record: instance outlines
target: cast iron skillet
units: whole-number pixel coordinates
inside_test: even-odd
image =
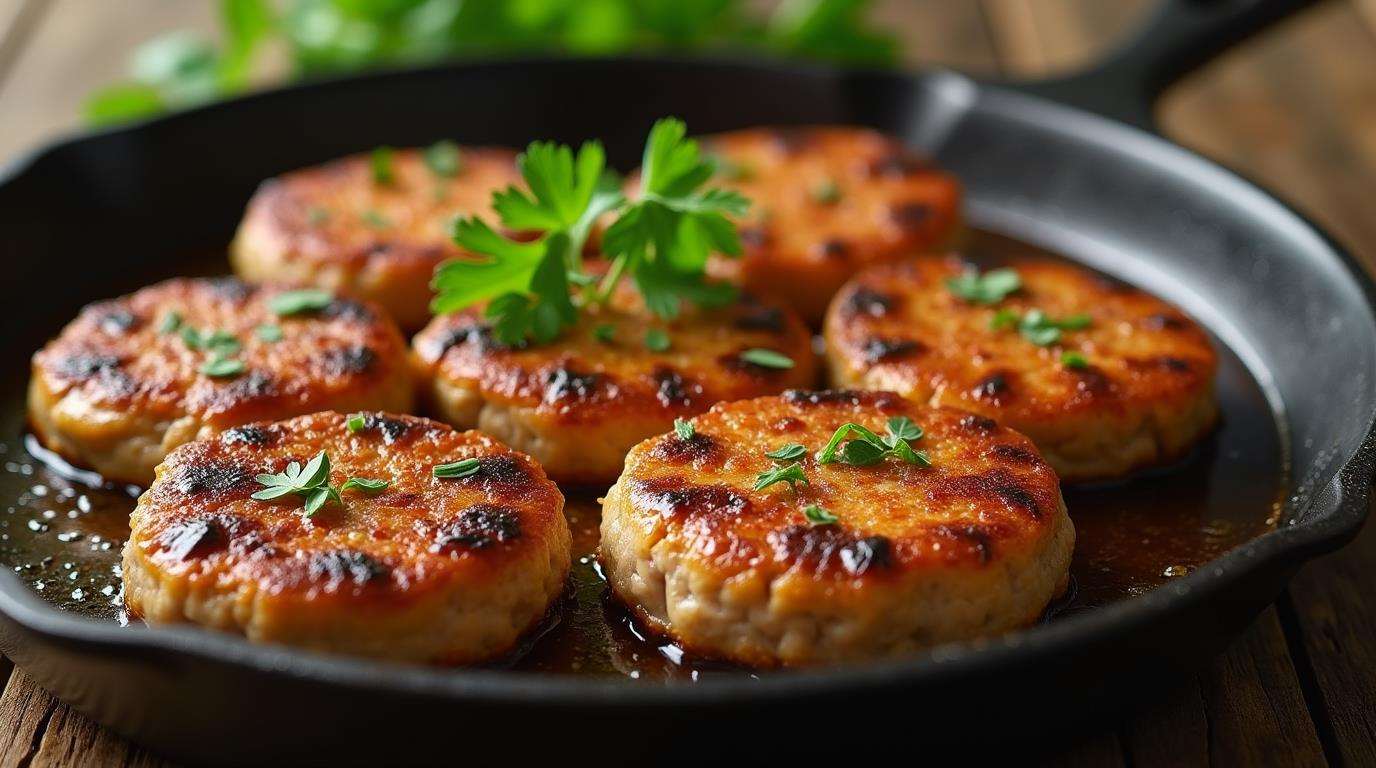
[[[1275,597],[1301,563],[1350,541],[1364,521],[1372,472],[1376,355],[1373,286],[1352,259],[1302,218],[1250,183],[1149,133],[1149,106],[1156,93],[1187,70],[1304,4],[1301,0],[1169,1],[1140,38],[1085,75],[1018,87],[984,86],[954,73],[859,73],[789,65],[664,59],[543,61],[467,64],[309,84],[252,96],[49,147],[13,165],[0,184],[0,218],[11,321],[7,331],[8,402],[18,402],[29,355],[83,303],[177,271],[178,254],[228,240],[243,204],[261,178],[381,143],[422,144],[444,136],[465,142],[519,145],[536,138],[604,138],[616,165],[627,169],[651,120],[674,113],[700,133],[757,124],[864,123],[906,137],[964,180],[973,222],[1060,251],[1169,297],[1191,311],[1240,354],[1284,414],[1294,475],[1284,525],[1190,574],[1143,596],[1000,640],[899,662],[663,686],[507,672],[421,669],[267,648],[192,629],[129,630],[64,614],[44,605],[9,573],[0,574],[0,648],[45,687],[105,724],[172,756],[210,761],[359,762],[511,756],[615,762],[655,748],[682,755],[837,750],[865,760],[898,743],[908,751],[975,733],[977,755],[1004,734],[1033,733],[1127,704],[1155,680],[1169,680],[1214,655]],[[0,426],[19,431],[23,414],[14,407]]]

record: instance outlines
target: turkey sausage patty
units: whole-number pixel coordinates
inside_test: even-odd
[[[1212,428],[1218,418],[1213,386],[1218,358],[1205,332],[1180,310],[1146,293],[1071,264],[1040,260],[1019,261],[1013,271],[1021,286],[1000,298],[956,291],[976,275],[957,257],[926,257],[908,263],[876,267],[861,274],[835,298],[825,328],[829,368],[837,385],[895,390],[919,402],[964,408],[997,419],[1031,437],[1064,481],[1104,479],[1177,458]]]
[[[891,392],[787,392],[781,396],[716,405],[691,426],[636,445],[603,506],[601,557],[613,591],[646,623],[698,653],[761,665],[842,661],[897,654],[941,643],[1003,632],[1035,621],[1066,584],[1074,536],[1055,475],[1026,438],[980,415],[916,405]],[[856,463],[821,463],[819,456],[838,428],[853,422],[884,437],[892,422],[905,418],[926,433],[907,442],[931,463],[866,455],[843,439],[840,450]],[[797,464],[792,483],[765,481]]]
[[[113,480],[146,485],[152,478],[155,466],[176,446],[251,421],[282,418],[325,409],[367,409],[410,410],[414,400],[405,342],[392,322],[373,305],[335,298],[324,292],[295,292],[276,287],[249,286],[234,279],[172,279],[118,299],[90,305],[33,359],[29,395],[29,419],[39,439],[52,450]]]
[[[422,327],[429,318],[430,280],[436,264],[462,253],[450,240],[449,225],[456,216],[490,215],[492,192],[520,182],[514,151],[497,148],[451,148],[444,163],[422,150],[396,150],[379,172],[369,154],[352,156],[319,166],[299,170],[265,182],[251,200],[230,252],[236,273],[249,280],[307,284],[346,292],[379,303],[408,332]]]
[[[277,422],[242,426],[177,449],[165,461],[131,517],[132,533],[124,551],[125,598],[130,611],[152,622],[191,622],[247,636],[252,641],[281,643],[325,651],[421,662],[471,663],[507,654],[561,593],[570,564],[570,533],[562,513],[563,497],[537,464],[486,436],[415,417],[369,412],[349,416],[328,412]],[[304,476],[322,451],[332,464],[324,483],[339,495],[308,516],[300,493],[259,501],[269,476],[297,469]],[[347,483],[352,477],[367,480],[369,487]]]
[[[860,268],[927,250],[949,241],[959,222],[960,187],[953,177],[932,167],[896,140],[867,129],[848,127],[748,129],[703,138],[704,150],[719,159],[719,173],[712,183],[738,190],[752,201],[751,211],[742,225],[743,258],[714,260],[713,267],[719,276],[736,279],[749,290],[790,303],[808,323],[819,324],[832,295]]]
[[[814,383],[816,367],[808,332],[792,312],[746,298],[723,308],[689,310],[671,323],[654,319],[623,290],[619,306],[585,314],[554,344],[515,350],[498,344],[476,310],[437,318],[413,342],[434,407],[442,418],[463,429],[476,427],[535,457],[557,481],[605,484],[615,479],[631,446],[670,427],[675,417],[700,413],[716,402],[768,394]]]

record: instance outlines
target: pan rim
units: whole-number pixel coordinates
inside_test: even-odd
[[[1294,510],[1295,522],[1259,536],[1184,576],[1145,595],[993,640],[942,648],[915,657],[848,666],[658,685],[615,678],[597,679],[505,670],[440,669],[317,654],[285,647],[255,645],[241,638],[185,626],[128,629],[64,612],[41,601],[11,572],[0,573],[0,612],[23,631],[84,652],[148,652],[170,657],[184,657],[276,675],[357,689],[431,698],[532,705],[595,705],[622,707],[705,705],[835,693],[875,686],[916,685],[1048,659],[1090,641],[1130,633],[1220,593],[1253,572],[1282,561],[1295,566],[1354,537],[1366,516],[1376,438],[1376,413],[1368,413],[1363,441],[1348,455],[1334,462],[1334,476],[1325,488],[1316,488],[1306,508]],[[918,85],[933,78],[970,78],[937,68],[916,73],[874,72],[746,59],[638,56],[626,58],[547,58],[458,63],[413,70],[391,70],[304,83],[264,91],[96,133],[63,138],[20,156],[0,169],[0,188],[34,170],[45,155],[111,135],[198,118],[251,101],[282,97],[312,89],[349,87],[361,82],[457,73],[478,73],[487,68],[593,65],[605,68],[650,63],[722,72],[741,67],[769,74],[835,78],[876,77]],[[1089,131],[1170,155],[1173,162],[1207,170],[1214,177],[1269,202],[1320,243],[1376,316],[1376,283],[1347,250],[1284,200],[1227,168],[1143,130],[995,85],[974,84],[978,99],[1011,100],[1036,121],[1071,113],[1073,133]],[[1050,127],[1059,132],[1071,130],[1062,122]]]

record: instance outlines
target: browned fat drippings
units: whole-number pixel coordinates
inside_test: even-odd
[[[1220,344],[1218,389],[1222,418],[1220,429],[1180,463],[1123,482],[1065,489],[1065,498],[1077,531],[1070,593],[1051,607],[1047,622],[1136,596],[1178,577],[1271,528],[1280,516],[1287,475],[1277,423],[1257,383],[1234,354]],[[93,474],[63,468],[59,460],[44,461],[41,448],[16,433],[0,441],[0,560],[46,600],[60,608],[105,620],[122,621],[119,562],[137,489],[100,484]],[[593,492],[566,491],[575,557],[567,595],[520,657],[510,662],[512,668],[560,674],[611,675],[656,680],[754,674],[749,670],[687,658],[679,648],[646,634],[608,594],[595,560],[600,511]],[[1046,255],[1022,244],[978,234],[968,252],[978,262],[984,254]],[[355,567],[339,571],[352,578],[362,571]],[[16,414],[22,406],[17,398],[7,405]]]

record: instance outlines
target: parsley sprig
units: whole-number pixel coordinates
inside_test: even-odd
[[[890,457],[894,457],[904,462],[926,467],[932,465],[926,452],[913,449],[909,442],[922,438],[923,430],[906,417],[889,418],[886,427],[886,435],[882,437],[860,424],[847,423],[838,428],[824,448],[815,455],[818,464],[841,463],[860,467],[874,465]],[[846,440],[853,433],[856,437]]]
[[[1063,331],[1083,330],[1092,324],[1092,318],[1086,314],[1076,314],[1057,319],[1049,316],[1041,309],[1029,309],[1021,318],[1012,309],[1001,309],[991,320],[991,328],[996,330],[1015,327],[1024,338],[1038,346],[1048,346],[1058,343],[1063,337]]]
[[[451,259],[438,267],[432,285],[437,294],[431,309],[438,314],[451,313],[484,301],[494,337],[502,344],[548,343],[577,321],[579,306],[606,303],[622,280],[630,276],[651,312],[664,319],[677,318],[685,301],[704,306],[716,306],[734,299],[734,287],[706,281],[705,268],[710,252],[738,255],[742,248],[731,218],[743,215],[750,203],[736,192],[703,188],[715,169],[686,135],[686,125],[677,119],[663,119],[654,124],[646,144],[638,194],[633,201],[623,196],[617,176],[606,167],[604,150],[598,142],[585,142],[576,153],[569,147],[546,142],[533,142],[517,161],[529,192],[512,187],[494,194],[493,206],[505,230],[536,234],[535,239],[515,240],[499,233],[478,217],[459,218],[452,229],[455,243],[478,258]],[[599,280],[583,272],[582,252],[594,222],[611,212],[616,216],[602,237],[602,248],[611,265]],[[583,286],[577,297],[571,294],[570,285]]]
[[[282,473],[257,475],[254,480],[266,487],[252,494],[252,498],[258,500],[271,500],[293,493],[304,498],[304,513],[307,518],[311,517],[330,501],[340,502],[340,491],[329,483],[331,467],[328,455],[322,450],[303,467],[298,461],[291,461]]]
[[[1010,294],[1020,289],[1022,284],[1019,274],[1014,269],[1002,268],[983,273],[971,268],[958,276],[946,279],[946,285],[949,291],[968,302],[985,305],[997,304]]]

